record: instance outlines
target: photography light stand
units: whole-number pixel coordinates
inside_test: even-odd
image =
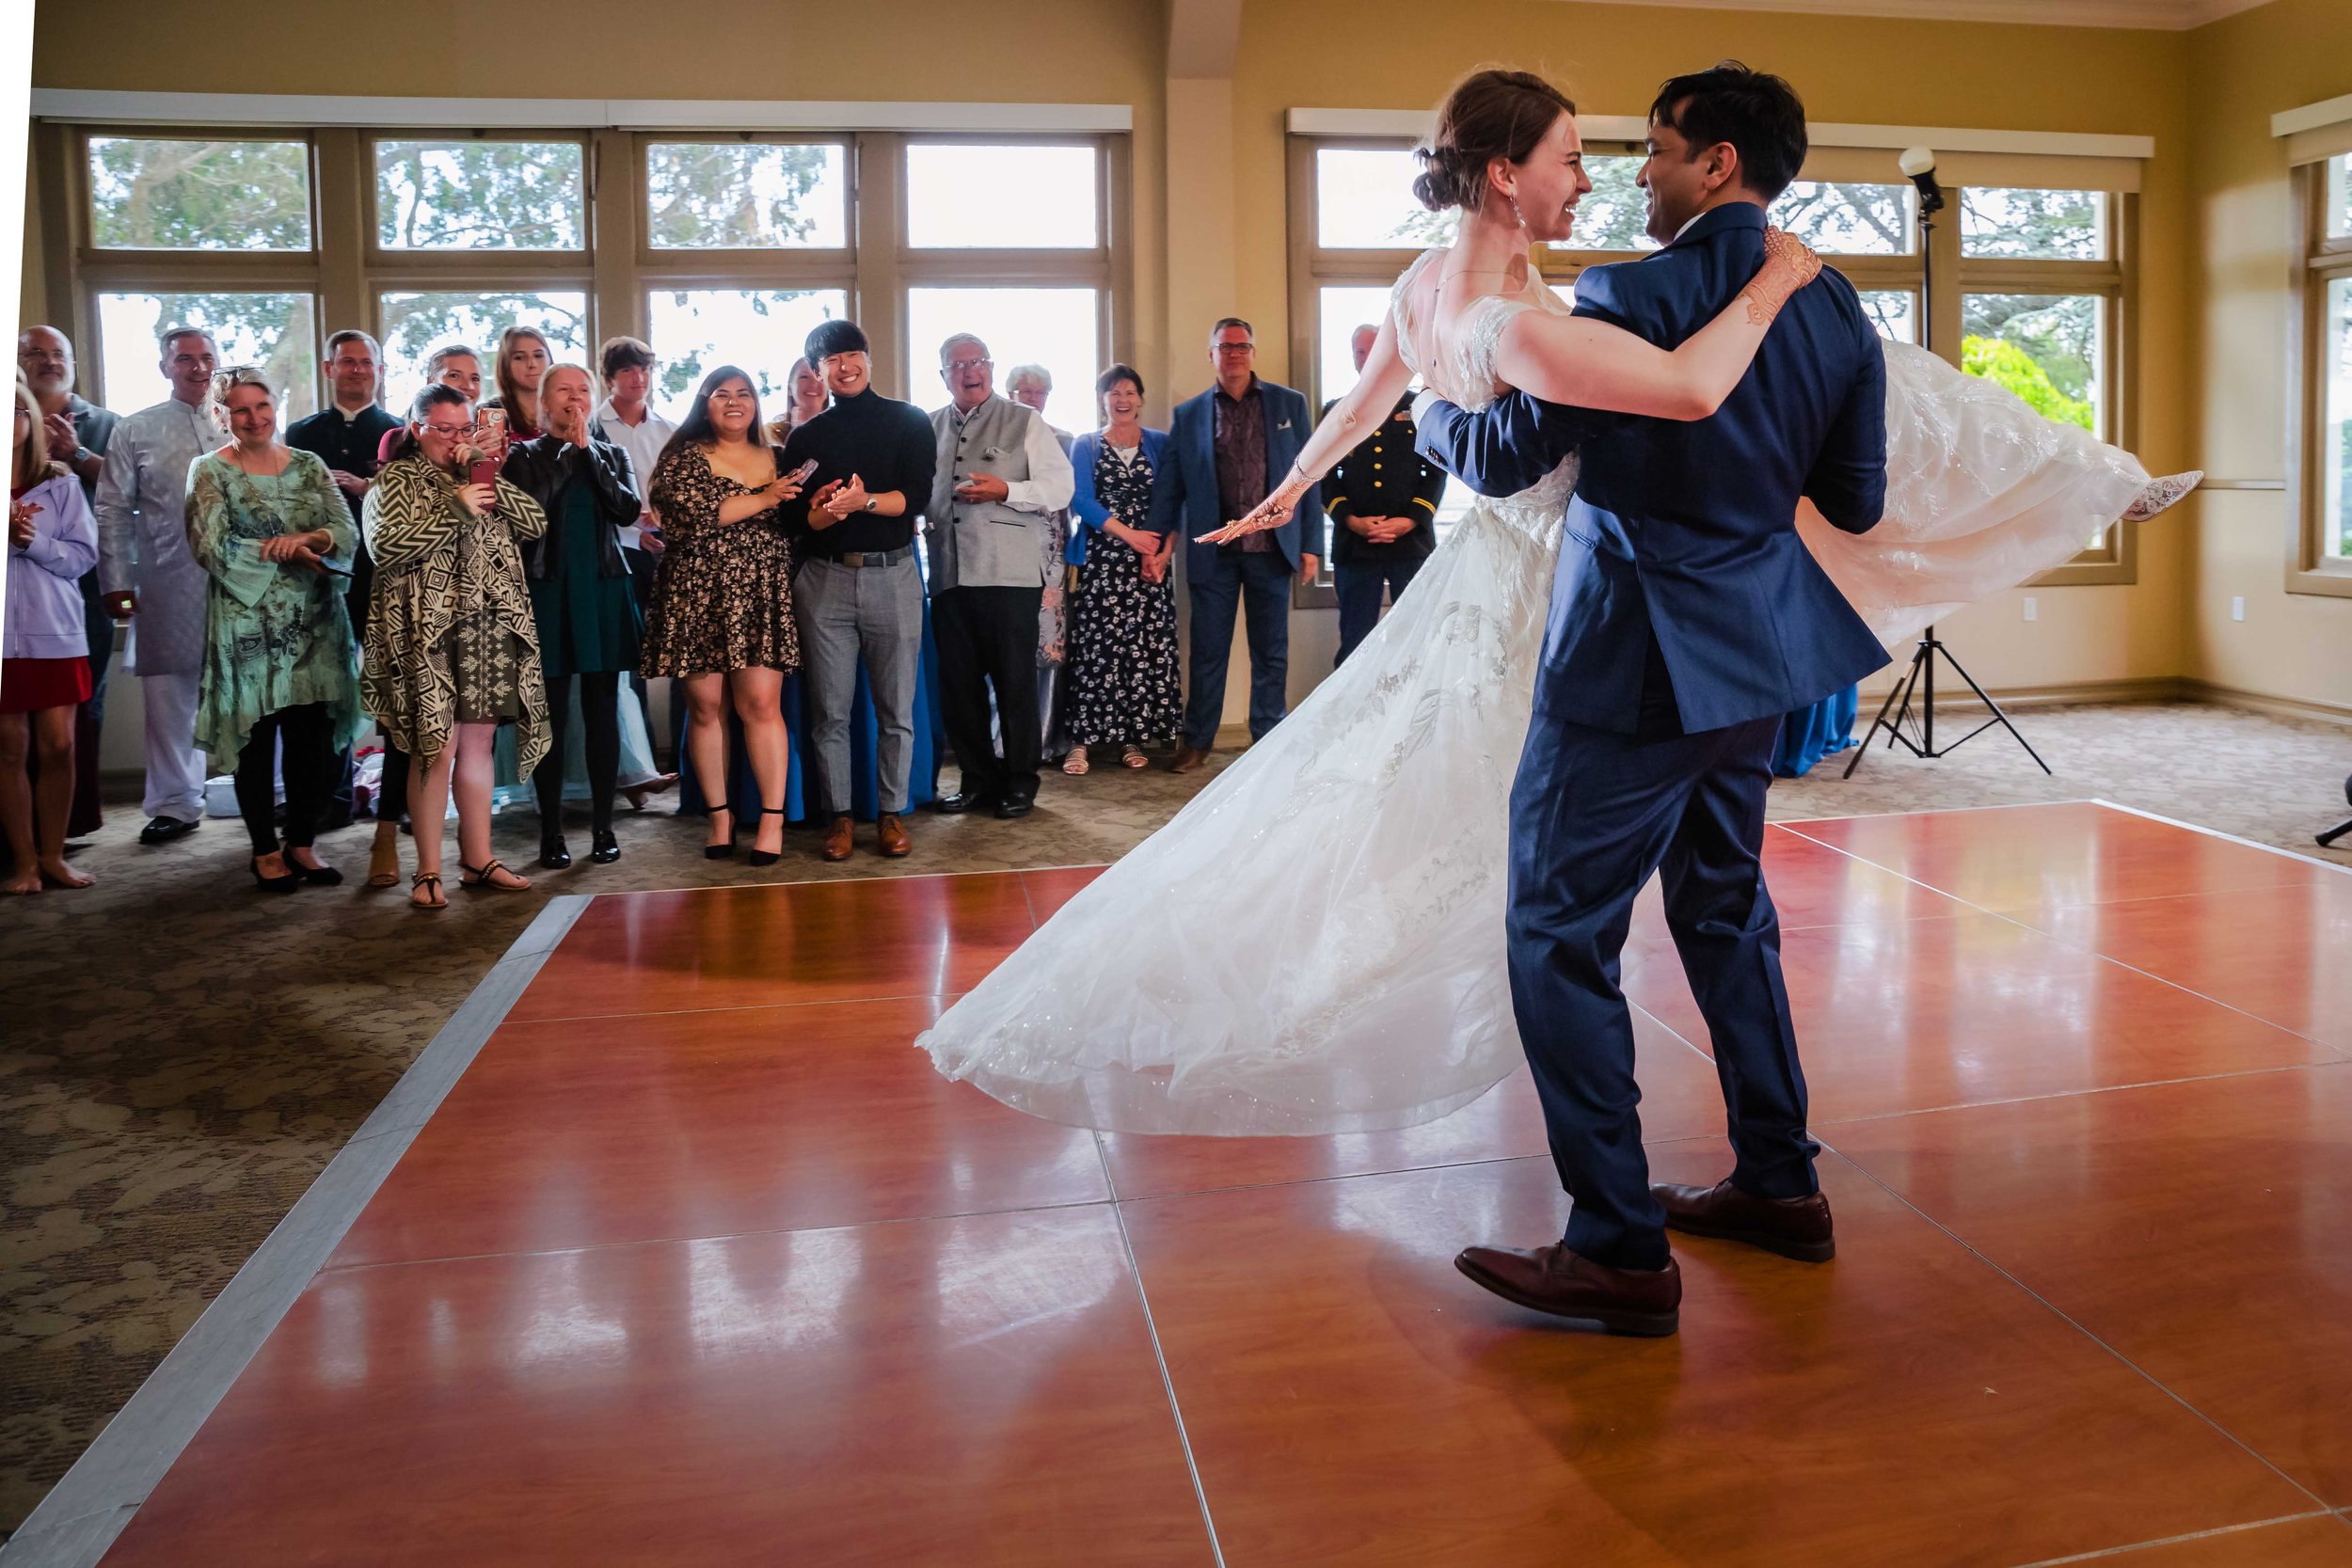
[[[1922,760],[1942,757],[1995,724],[2006,729],[2046,775],[2053,772],[2001,709],[1946,646],[1931,624],[1923,633],[1907,671],[1897,682],[1841,776],[1850,780],[1880,730],[1886,731],[1890,750],[1899,743]],[[1930,149],[1913,148],[1900,154],[1899,166],[1917,190],[1916,224],[1922,270],[1919,347],[1932,349],[1932,279],[1934,215],[1947,204],[1933,175],[1936,158]],[[1935,661],[1940,657],[1962,678],[1993,716],[1958,739],[1939,747],[1935,736]]]

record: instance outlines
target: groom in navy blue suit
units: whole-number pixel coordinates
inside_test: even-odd
[[[1847,281],[1827,271],[1788,301],[1742,383],[1711,419],[1684,422],[1558,407],[1513,391],[1475,415],[1438,401],[1422,414],[1422,450],[1483,494],[1522,491],[1577,449],[1583,460],[1549,611],[1531,728],[1513,793],[1507,937],[1515,1012],[1545,1112],[1553,1158],[1573,1205],[1564,1242],[1534,1250],[1470,1247],[1456,1263],[1471,1279],[1517,1303],[1626,1334],[1673,1333],[1681,1291],[1665,1227],[1747,1242],[1794,1259],[1825,1260],[1835,1249],[1829,1213],[1814,1172],[1805,1087],[1780,962],[1779,927],[1759,863],[1773,743],[1781,718],[1884,665],[1887,655],[1807,552],[1793,526],[1801,495],[1841,530],[1861,533],[1879,521],[1885,485],[1884,372],[1880,344]],[[1728,65],[1668,81],[1652,108],[1645,166],[1649,232],[1666,247],[1640,261],[1589,270],[1578,281],[1578,313],[1616,324],[1665,348],[1678,345],[1738,296],[1764,262],[1765,208],[1797,174],[1807,147],[1802,104],[1781,79]],[[1641,1139],[1632,1022],[1617,982],[1635,895],[1661,870],[1668,923],[1710,1036],[1728,1110],[1735,1169],[1715,1188],[1651,1186]]]

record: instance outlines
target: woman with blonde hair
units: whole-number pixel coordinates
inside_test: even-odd
[[[510,441],[532,440],[546,432],[540,393],[543,381],[554,362],[548,340],[539,329],[523,325],[506,327],[501,334],[493,372],[498,394],[479,404],[481,410],[502,410]],[[491,454],[502,458],[502,451]]]
[[[206,632],[195,736],[215,770],[233,769],[236,799],[253,848],[250,868],[257,886],[276,894],[342,882],[341,873],[320,862],[311,848],[340,773],[340,756],[362,730],[355,641],[343,595],[355,543],[351,515],[322,458],[278,440],[277,394],[262,369],[247,367],[224,372],[214,392],[227,412],[232,440],[191,467],[185,517],[189,552],[207,573]],[[283,848],[275,824],[276,783],[282,772],[287,820]]]
[[[93,690],[78,579],[95,565],[99,554],[95,522],[76,477],[48,454],[45,429],[36,396],[20,374],[14,400],[4,642],[0,642],[0,823],[14,864],[0,890],[12,895],[39,894],[46,886],[81,889],[94,880],[65,863],[64,842],[73,792],[74,714]],[[39,784],[34,784],[28,764],[38,763]]]

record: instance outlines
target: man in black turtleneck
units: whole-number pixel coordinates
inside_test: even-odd
[[[914,549],[914,526],[930,495],[936,458],[931,422],[915,405],[883,397],[871,388],[867,340],[854,323],[821,323],[806,340],[806,356],[827,381],[831,406],[790,432],[782,465],[787,471],[814,459],[805,509],[795,520],[795,551],[802,561],[793,592],[823,805],[831,819],[822,852],[829,861],[846,860],[852,851],[850,723],[859,660],[865,661],[880,729],[879,851],[901,857],[913,847],[902,820],[910,800],[916,679],[920,657],[925,589]]]

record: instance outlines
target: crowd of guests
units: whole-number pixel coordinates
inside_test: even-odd
[[[596,863],[620,858],[613,809],[672,784],[655,762],[648,680],[673,681],[680,763],[709,816],[705,855],[775,864],[796,797],[832,862],[856,853],[855,800],[871,800],[876,853],[912,853],[911,808],[1026,817],[1048,763],[1079,776],[1100,759],[1137,769],[1171,743],[1176,772],[1200,768],[1214,748],[1236,616],[1247,619],[1253,738],[1284,716],[1292,580],[1312,580],[1331,531],[1346,657],[1429,550],[1441,476],[1417,457],[1406,404],[1277,530],[1221,546],[1199,538],[1250,511],[1283,481],[1313,420],[1301,395],[1258,377],[1250,325],[1229,317],[1209,337],[1215,385],[1150,429],[1143,376],[1115,363],[1094,384],[1098,428],[1074,436],[1044,420],[1053,378],[1034,364],[998,374],[987,343],[961,333],[938,348],[947,404],[932,415],[873,389],[868,341],[853,322],[821,323],[784,378],[784,407],[765,418],[755,377],[734,364],[710,370],[675,424],[649,405],[655,350],[627,336],[604,343],[595,368],[560,362],[542,333],[510,326],[487,356],[461,344],[437,349],[400,414],[385,407],[380,346],[356,328],[327,340],[325,408],[280,427],[281,392],[260,369],[224,366],[208,331],[178,326],[159,339],[167,399],[121,418],[77,396],[72,344],[50,326],[21,334],[13,444],[5,664],[0,666],[0,804],[14,893],[87,886],[64,846],[98,825],[96,746],[117,626],[145,713],[144,844],[171,844],[201,824],[207,778],[229,775],[262,890],[341,883],[316,841],[372,807],[371,886],[398,886],[402,823],[414,836],[413,905],[446,908],[442,839],[453,800],[462,886],[516,892],[532,884],[490,851],[496,786],[528,778],[539,810],[542,868],[569,866],[564,800],[586,799]],[[1191,689],[1180,665],[1173,560],[1182,534],[1191,612]],[[923,763],[952,745],[961,786],[942,795]]]

